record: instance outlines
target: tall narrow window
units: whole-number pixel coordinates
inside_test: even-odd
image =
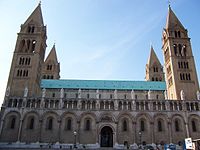
[[[66,129],[69,130],[71,130],[71,124],[72,122],[70,117],[68,120],[67,118],[67,125]]]
[[[178,37],[181,38],[181,34],[179,30],[178,33]]]
[[[192,120],[192,130],[193,132],[197,132],[197,130],[195,120]]]
[[[175,131],[178,132],[180,131],[179,123],[178,120],[175,120]]]
[[[135,95],[135,99],[137,100],[137,95]]]
[[[123,122],[123,131],[127,131],[127,121],[125,119]]]
[[[47,124],[46,128],[47,126],[47,130],[52,130],[53,128],[53,118],[49,117],[50,118],[47,118],[46,126]]]
[[[87,131],[89,131],[91,127],[90,126],[90,120],[88,119],[86,120],[85,129]]]
[[[145,131],[145,125],[144,120],[141,120],[140,125],[140,131]]]
[[[158,131],[161,132],[162,130],[162,123],[160,119],[158,122]]]
[[[55,93],[52,93],[52,97],[55,97]]]
[[[124,99],[127,99],[126,93],[124,96]]]
[[[173,32],[175,33],[175,38],[177,38],[177,31]]]
[[[26,128],[30,129],[34,129],[34,117],[30,117],[29,119],[28,117],[28,122],[27,123],[28,127]]]
[[[176,44],[172,45],[174,46],[174,54],[177,55],[177,45]]]
[[[182,52],[181,54],[182,49],[182,45],[180,43],[178,46],[179,51],[179,55],[182,56]]]
[[[15,128],[16,118],[15,117],[11,117],[10,129],[14,129]]]
[[[35,50],[36,42],[34,39],[32,42],[32,48],[31,49],[33,53]]]

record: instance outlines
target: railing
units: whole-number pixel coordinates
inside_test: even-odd
[[[76,98],[68,99],[62,98],[64,99],[52,98],[22,98],[10,97],[3,106],[6,107],[17,108],[21,109],[19,108],[50,109],[55,109],[84,110],[119,110],[140,111],[186,111],[184,110],[191,111],[199,111],[200,109],[200,101],[196,100],[195,101],[187,100],[152,100],[148,99],[144,100],[140,99],[136,100],[132,99],[90,99]]]

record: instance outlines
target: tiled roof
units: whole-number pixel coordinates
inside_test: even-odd
[[[157,82],[147,81],[132,81],[108,80],[62,80],[49,80],[43,79],[41,82],[41,88],[52,89],[56,88],[73,89],[94,89],[109,90],[107,89],[115,90],[113,89],[122,90],[155,90],[162,91],[166,90],[166,86],[165,82],[161,82],[155,81]]]

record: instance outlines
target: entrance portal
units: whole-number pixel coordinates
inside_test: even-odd
[[[113,132],[111,127],[107,126],[106,126],[102,128],[101,131],[101,136],[100,134],[101,140],[101,147],[113,147]]]

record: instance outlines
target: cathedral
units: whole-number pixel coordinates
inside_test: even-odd
[[[150,54],[146,66],[146,70],[145,81],[98,80],[78,80],[60,79],[60,64],[57,57],[55,44],[45,60],[45,55],[47,35],[47,29],[43,21],[40,3],[28,18],[21,26],[16,42],[5,95],[0,114],[0,148],[39,148],[80,148],[93,149],[106,148],[125,149],[123,148],[137,149],[139,145],[151,144],[152,145],[161,145],[172,143],[177,145],[181,145],[185,138],[200,139],[200,99],[199,84],[190,39],[187,31],[169,5],[166,24],[162,32],[162,49],[164,57],[164,65],[161,64],[152,45],[150,49]]]

